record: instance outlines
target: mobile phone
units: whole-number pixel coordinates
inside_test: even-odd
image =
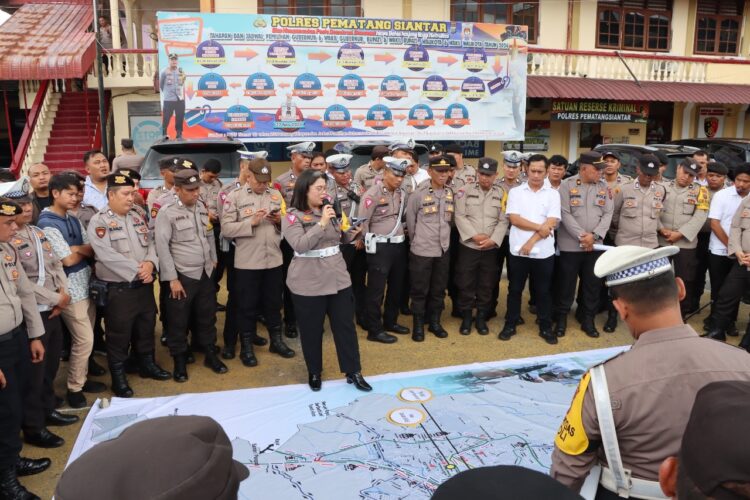
[[[358,218],[352,219],[352,226],[355,227],[359,226],[360,225],[367,220],[369,219],[365,217],[362,218]]]

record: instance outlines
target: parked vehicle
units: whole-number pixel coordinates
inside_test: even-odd
[[[609,151],[615,152],[619,155],[622,165],[620,171],[623,174],[632,177],[636,177],[636,168],[639,161],[639,157],[645,154],[652,154],[658,151],[665,153],[669,159],[667,168],[662,176],[667,179],[674,179],[677,166],[681,160],[692,155],[698,148],[687,146],[671,144],[658,144],[644,145],[622,144],[607,144],[595,146],[594,150],[601,153]],[[574,175],[578,170],[577,161],[569,170],[569,175]]]
[[[669,144],[676,144],[694,147],[704,150],[716,160],[726,165],[730,171],[730,177],[733,177],[732,173],[735,167],[740,164],[750,162],[750,139],[742,138],[716,138],[712,139],[704,138],[694,138],[692,139],[683,139],[672,141]]]

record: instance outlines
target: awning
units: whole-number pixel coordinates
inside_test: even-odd
[[[706,83],[640,82],[640,87],[632,80],[593,79],[578,77],[561,77],[529,76],[527,80],[527,96],[533,98],[582,99],[602,99],[628,101],[650,101],[685,102],[715,104],[750,104],[750,85],[735,85]]]
[[[73,78],[83,77],[95,59],[94,32],[87,32],[93,21],[93,9],[91,4],[72,3],[31,3],[21,6],[0,28],[0,80],[39,80]]]

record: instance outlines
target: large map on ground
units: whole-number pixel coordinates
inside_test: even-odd
[[[616,348],[368,377],[375,390],[362,394],[344,381],[324,382],[323,391],[313,394],[306,385],[285,386],[144,399],[114,399],[108,408],[92,407],[70,456],[71,461],[96,444],[118,436],[129,425],[146,419],[169,415],[208,415],[219,421],[232,441],[235,459],[247,465],[251,475],[241,485],[239,498],[312,499],[429,499],[439,485],[452,476],[469,468],[512,463],[545,472],[549,471],[554,436],[582,374],[589,367],[624,350]]]

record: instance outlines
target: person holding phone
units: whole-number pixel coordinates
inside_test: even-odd
[[[327,197],[325,174],[312,170],[306,170],[300,175],[295,184],[290,208],[281,222],[283,236],[295,252],[288,271],[287,282],[297,315],[301,320],[298,325],[303,352],[309,375],[309,386],[314,391],[321,390],[323,322],[328,316],[336,347],[340,370],[346,374],[346,380],[360,390],[369,391],[373,389],[362,376],[357,337],[354,321],[354,300],[350,278],[339,245],[356,239],[361,231],[361,226],[344,232]]]

